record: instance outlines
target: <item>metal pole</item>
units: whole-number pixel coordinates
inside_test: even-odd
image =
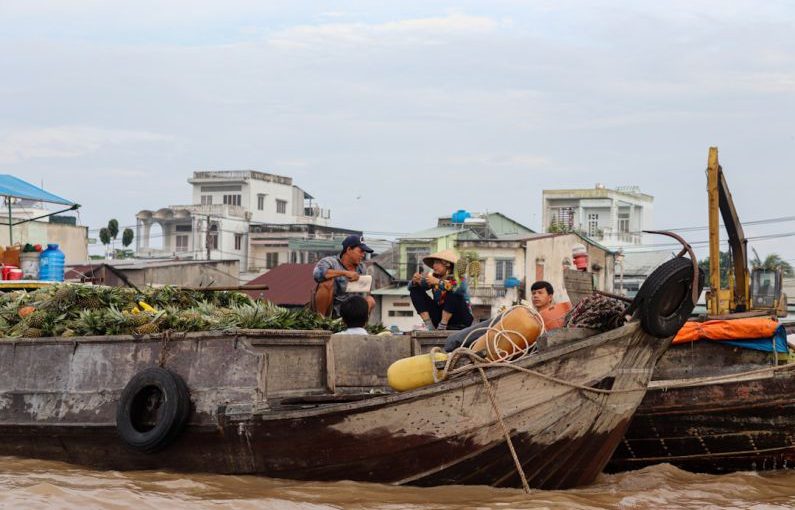
[[[11,200],[11,196],[7,196],[6,198],[8,206],[9,229],[9,246],[13,245],[13,230],[12,219]]]

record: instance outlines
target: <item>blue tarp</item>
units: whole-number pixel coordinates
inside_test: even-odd
[[[779,325],[775,332],[774,336],[769,338],[740,340],[723,340],[717,341],[714,343],[728,344],[744,348],[758,350],[773,353],[773,345],[775,339],[776,352],[783,353],[788,353],[787,340],[787,335],[783,325]]]
[[[75,203],[48,192],[38,187],[11,175],[5,174],[0,174],[0,196],[6,196],[64,205],[69,206],[75,205]]]

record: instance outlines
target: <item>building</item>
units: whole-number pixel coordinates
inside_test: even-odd
[[[143,210],[137,214],[136,253],[137,257],[175,257],[193,259],[237,259],[245,270],[256,259],[255,268],[268,266],[267,254],[260,266],[256,249],[253,255],[250,250],[250,235],[252,225],[289,225],[306,226],[305,235],[310,233],[309,227],[317,228],[327,226],[331,216],[330,211],[317,205],[311,195],[292,183],[293,178],[251,170],[236,171],[196,171],[188,181],[192,186],[192,203],[188,205],[173,205],[155,211]],[[162,237],[162,247],[152,247],[152,237]],[[153,235],[153,227],[161,231]]]
[[[237,260],[192,261],[188,260],[143,260],[125,259],[109,263],[85,264],[68,267],[65,276],[66,280],[122,287],[130,284],[140,287],[151,285],[174,285],[184,287],[237,287],[239,283],[238,277],[239,267]]]
[[[640,231],[652,228],[653,222],[653,196],[642,193],[637,186],[620,187],[615,189],[609,189],[598,183],[593,189],[544,190],[542,194],[542,220],[545,231],[550,233],[571,232],[578,232],[612,250],[644,244],[646,235]]]
[[[361,231],[311,224],[262,224],[249,226],[249,247],[247,267],[249,271],[258,272],[266,271],[284,263],[300,264],[309,263],[313,264],[325,256],[340,254],[342,240],[349,235],[353,234],[361,236]]]

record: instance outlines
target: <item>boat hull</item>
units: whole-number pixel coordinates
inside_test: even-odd
[[[746,470],[760,471],[790,468],[795,464],[795,366],[777,366],[772,354],[746,350],[712,343],[703,345],[675,347],[666,356],[676,356],[677,350],[702,362],[690,365],[694,371],[688,378],[654,380],[633,419],[628,431],[607,467],[608,472],[626,471],[665,462],[689,471],[716,474]]]
[[[86,342],[17,342],[12,352],[0,352],[17,359],[12,372],[36,373],[56,369],[53,379],[0,377],[0,435],[0,454],[63,461],[95,468],[125,470],[162,469],[185,472],[252,474],[300,480],[351,480],[415,485],[470,484],[516,487],[522,484],[499,421],[504,421],[530,486],[540,488],[565,488],[589,483],[601,472],[627,429],[630,418],[642,399],[655,363],[670,341],[650,338],[634,323],[617,330],[556,347],[517,363],[530,372],[501,367],[488,368],[488,387],[477,371],[422,389],[400,394],[379,395],[351,402],[317,403],[309,397],[322,395],[273,378],[274,360],[292,358],[277,349],[286,348],[294,357],[303,340],[299,336],[264,342],[259,333],[219,337],[187,335],[179,339],[142,341],[126,339]],[[149,454],[128,449],[116,433],[114,417],[119,394],[130,375],[158,361],[184,378],[191,392],[193,412],[185,431],[164,450]],[[326,367],[320,374],[298,373],[291,379],[309,388],[325,384],[332,386],[342,368],[335,365],[328,338],[311,338],[315,355],[326,354]]]

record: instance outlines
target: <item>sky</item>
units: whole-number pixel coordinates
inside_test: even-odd
[[[1,0],[0,5],[0,172],[16,175],[81,204],[80,222],[96,230],[114,216],[123,225],[134,225],[136,211],[189,203],[192,171],[248,169],[286,175],[332,211],[333,226],[362,229],[372,238],[426,229],[456,210],[499,211],[540,232],[542,189],[636,186],[654,197],[654,228],[698,227],[707,225],[705,168],[709,146],[716,146],[742,222],[795,217],[795,36],[795,4],[783,1],[500,1],[416,1],[270,2],[259,0],[193,1]],[[763,256],[774,251],[795,264],[795,221],[791,219],[746,226],[751,245]],[[706,240],[706,229],[683,233],[691,241]]]

